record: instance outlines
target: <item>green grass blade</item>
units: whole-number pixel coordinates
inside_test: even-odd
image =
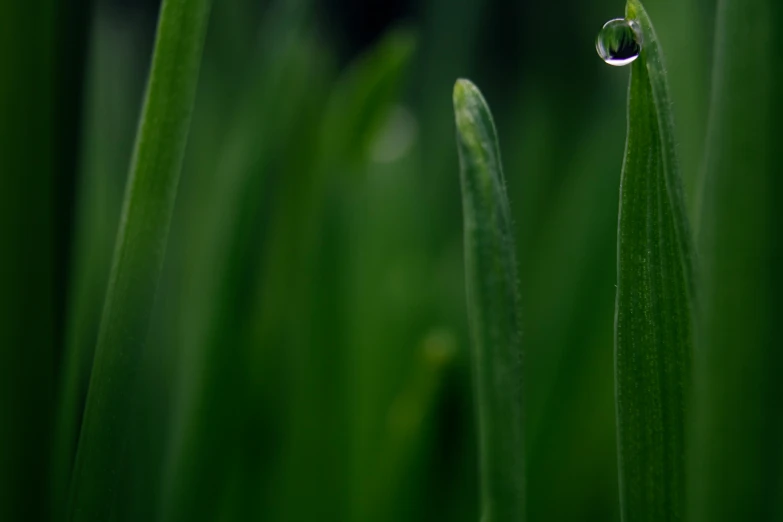
[[[259,344],[280,343],[270,335],[281,335],[291,352],[302,354],[291,366],[292,381],[289,431],[293,446],[302,449],[292,455],[282,476],[283,519],[303,519],[324,518],[324,513],[341,520],[355,520],[354,512],[366,497],[366,487],[377,468],[364,475],[364,437],[356,434],[356,424],[364,421],[361,409],[353,403],[374,399],[375,389],[364,387],[353,379],[366,370],[350,351],[347,325],[347,282],[358,276],[347,269],[348,253],[357,248],[353,233],[354,224],[347,218],[345,209],[351,208],[352,199],[344,196],[363,186],[368,172],[371,145],[382,130],[381,126],[397,100],[415,50],[415,38],[409,31],[394,28],[344,70],[331,89],[314,136],[315,155],[313,164],[305,167],[300,176],[283,185],[277,201],[269,251],[269,264],[265,269],[259,287]],[[295,335],[275,330],[285,323],[274,319],[281,311],[288,317],[296,317],[299,332]],[[386,343],[387,335],[382,342],[374,340],[373,351]],[[281,306],[281,296],[285,296],[288,310]],[[348,405],[331,412],[334,404]],[[373,353],[363,344],[363,355]],[[338,197],[335,187],[345,191]],[[315,412],[330,412],[327,416]]]
[[[672,118],[662,53],[649,17],[638,0],[628,0],[626,18],[638,21],[643,40],[643,51],[632,67],[628,106],[629,116],[627,144],[621,182],[618,233],[618,278],[615,333],[615,366],[621,511],[623,522],[681,520],[684,516],[686,488],[685,472],[686,404],[690,383],[690,369],[693,347],[693,299],[690,232],[683,204],[681,181],[674,147]]]
[[[276,455],[276,447],[265,441],[275,440],[277,428],[258,421],[268,415],[262,390],[271,387],[267,360],[274,351],[250,343],[248,332],[261,321],[256,313],[254,281],[269,252],[268,237],[269,203],[280,199],[269,180],[291,143],[306,147],[301,131],[310,126],[311,102],[324,82],[323,73],[303,36],[307,31],[302,15],[287,2],[279,2],[262,24],[265,45],[261,45],[248,64],[253,73],[241,86],[242,95],[225,133],[230,136],[220,150],[216,177],[210,172],[186,215],[195,215],[204,224],[188,243],[184,257],[197,256],[181,283],[201,298],[183,304],[180,365],[190,370],[181,374],[168,458],[161,519],[168,521],[230,520],[225,513],[227,503],[240,512],[259,508],[256,462],[263,462],[268,474]],[[237,450],[240,440],[255,439],[260,446],[252,460]],[[297,167],[286,164],[285,170],[291,178],[299,174]],[[244,401],[254,402],[254,407],[235,408]],[[278,293],[276,305],[286,300]]]
[[[402,72],[406,70],[416,47],[416,37],[414,33],[404,28],[395,28],[383,37],[370,52],[359,58],[343,76],[333,92],[326,115],[324,142],[324,152],[349,163],[354,163],[366,159],[367,152],[384,122],[392,103],[396,100],[400,86],[404,78]],[[328,162],[333,158],[329,157],[323,161]]]
[[[149,84],[136,144],[98,341],[71,486],[69,516],[71,520],[111,520],[122,516],[123,480],[127,478],[127,434],[134,407],[134,391],[165,249],[188,132],[210,4],[210,0],[164,0],[161,10]]]
[[[132,150],[137,115],[136,108],[143,92],[143,79],[134,78],[134,66],[138,59],[138,43],[129,28],[121,28],[102,12],[96,15],[87,69],[90,73],[85,87],[86,99],[84,132],[80,178],[77,189],[73,248],[63,355],[54,434],[51,480],[54,492],[53,510],[61,514],[65,508],[80,426],[99,327],[100,317],[111,265],[111,258],[120,212],[127,166]]]
[[[413,464],[424,450],[429,420],[435,410],[443,388],[443,382],[456,353],[456,341],[452,333],[447,330],[432,330],[422,341],[415,362],[414,370],[390,407],[378,461],[368,489],[371,493],[359,501],[364,507],[357,520],[392,521],[401,520],[400,511],[395,504],[405,497],[405,488],[411,488],[411,482],[415,483],[416,469]]]
[[[463,202],[467,303],[472,342],[472,362],[478,412],[478,431],[483,522],[520,521],[525,517],[522,382],[522,359],[519,305],[515,256],[510,215],[496,132],[489,108],[477,88],[467,80],[459,80],[454,89],[454,98]]]
[[[718,2],[713,77],[713,87],[705,169],[704,205],[699,243],[703,256],[705,297],[699,350],[694,362],[693,496],[691,515],[692,522],[718,522],[740,520],[782,520],[780,486],[783,476],[783,416],[781,412],[783,357],[780,338],[780,298],[783,286],[780,273],[782,209],[781,204],[780,125],[783,67],[773,44],[783,19],[783,7],[778,0],[722,0]]]

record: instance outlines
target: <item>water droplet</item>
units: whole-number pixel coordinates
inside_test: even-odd
[[[640,55],[642,44],[641,33],[636,22],[620,18],[611,20],[605,24],[599,33],[596,42],[596,49],[600,57],[609,65],[618,66],[626,65],[634,61]]]

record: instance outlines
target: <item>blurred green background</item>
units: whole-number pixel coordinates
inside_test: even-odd
[[[523,305],[527,410],[528,508],[530,521],[618,520],[618,503],[613,386],[613,336],[618,188],[626,128],[627,69],[609,67],[596,56],[594,38],[605,21],[622,16],[625,4],[617,0],[505,1],[215,0],[185,165],[142,371],[134,389],[133,428],[127,437],[131,468],[111,470],[123,476],[125,487],[115,493],[120,520],[410,521],[478,519],[477,463],[462,264],[462,224],[451,95],[454,80],[467,76],[481,87],[496,116],[515,224]],[[153,0],[3,1],[0,5],[0,270],[0,373],[0,520],[60,520],[83,406],[132,147],[151,54],[158,6]],[[703,155],[715,0],[648,0],[668,62],[686,191],[692,201]]]

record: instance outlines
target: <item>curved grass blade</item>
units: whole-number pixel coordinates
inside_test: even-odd
[[[454,97],[463,202],[467,303],[472,342],[472,363],[478,414],[478,431],[483,522],[522,521],[525,515],[522,383],[522,359],[515,251],[512,238],[510,214],[496,133],[491,113],[479,90],[467,80],[459,80],[454,87]]]
[[[686,489],[685,471],[686,401],[690,384],[690,369],[693,347],[693,286],[690,231],[684,208],[678,162],[674,148],[673,126],[662,54],[650,19],[638,0],[628,0],[626,18],[637,21],[643,40],[643,51],[632,67],[628,107],[629,115],[627,143],[621,183],[618,234],[618,277],[615,332],[615,372],[621,514],[624,522],[681,520],[684,516]]]
[[[335,163],[343,162],[352,167],[365,159],[372,143],[376,139],[405,78],[404,71],[408,68],[417,45],[417,39],[414,32],[404,27],[398,27],[390,30],[370,51],[356,60],[338,81],[328,103],[324,116],[322,154],[326,169],[333,168]]]
[[[780,267],[783,251],[780,230],[783,220],[781,203],[780,116],[783,112],[780,93],[783,86],[783,67],[773,43],[783,19],[783,5],[777,0],[719,0],[717,13],[713,86],[706,158],[703,215],[699,243],[703,255],[705,298],[699,338],[701,347],[694,362],[694,417],[691,521],[696,522],[719,522],[739,520],[782,520],[780,489],[783,477],[783,416],[781,410],[783,359],[780,336],[780,296],[783,289]]]
[[[161,10],[150,78],[129,179],[99,335],[72,480],[69,504],[69,520],[113,520],[122,516],[125,488],[127,453],[127,434],[132,418],[137,373],[143,357],[143,350],[163,259],[188,132],[211,0],[164,0]]]

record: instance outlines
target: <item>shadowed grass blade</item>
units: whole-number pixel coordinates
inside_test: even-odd
[[[139,102],[143,93],[144,79],[135,77],[134,66],[139,58],[139,46],[129,27],[121,27],[102,11],[94,22],[86,88],[85,126],[82,150],[81,172],[77,190],[73,248],[67,308],[68,314],[63,342],[64,346],[54,439],[51,478],[54,493],[53,510],[58,513],[64,512],[99,327],[101,313],[111,266],[111,259],[119,218],[127,167],[132,151]]]
[[[618,278],[615,333],[615,363],[621,510],[623,522],[647,521],[656,522],[680,520],[684,517],[686,488],[685,471],[685,419],[693,344],[693,299],[690,232],[683,204],[680,174],[674,146],[672,117],[662,55],[651,21],[638,0],[628,0],[626,18],[637,21],[643,42],[642,54],[632,65],[628,107],[629,115],[627,143],[621,185],[618,233]]]
[[[704,261],[704,314],[694,372],[693,500],[690,520],[694,522],[725,522],[737,520],[782,520],[780,491],[783,478],[783,415],[781,408],[783,393],[783,353],[780,340],[781,294],[783,287],[780,264],[783,245],[780,232],[783,219],[780,148],[782,140],[780,126],[783,68],[775,44],[783,15],[783,5],[777,0],[722,0],[718,2],[711,109],[706,158],[704,203],[699,241]]]
[[[517,270],[510,215],[496,132],[489,108],[477,88],[467,80],[459,80],[454,89],[454,97],[463,202],[467,303],[472,342],[472,360],[475,394],[478,411],[478,429],[482,508],[482,522],[523,521],[525,516],[524,491],[524,457],[522,387],[522,359]]]
[[[416,470],[413,463],[426,446],[424,434],[427,428],[427,420],[435,411],[447,372],[456,352],[456,344],[454,336],[446,330],[436,331],[431,332],[422,340],[415,366],[404,387],[395,398],[389,410],[383,441],[375,469],[369,485],[367,499],[362,499],[363,510],[358,520],[389,521],[400,520],[399,510],[394,504],[405,497],[404,487],[409,487]]]
[[[137,137],[135,153],[128,184],[90,384],[71,486],[69,520],[111,520],[122,517],[128,493],[123,481],[128,479],[127,466],[128,428],[132,420],[136,381],[163,259],[189,127],[210,4],[210,0],[164,0],[161,10],[156,43],[145,104]]]

